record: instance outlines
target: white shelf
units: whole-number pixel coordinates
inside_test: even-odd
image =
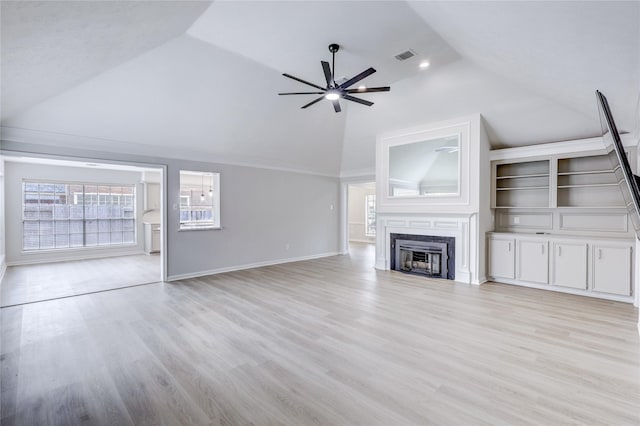
[[[495,178],[499,180],[502,179],[513,179],[526,178],[545,177],[549,177],[549,174],[531,174],[527,175],[520,175],[502,176],[498,176]]]
[[[531,187],[520,187],[500,188],[496,188],[497,191],[518,190],[526,190],[545,189],[549,189],[549,187],[547,186],[533,186]]]
[[[548,209],[548,206],[517,206],[514,205],[510,206],[497,206],[494,208],[499,209],[528,209],[526,210],[533,209]]]
[[[599,187],[616,186],[616,187],[620,184],[616,183],[602,183],[600,184],[585,184],[565,185],[560,185],[556,187],[559,189],[579,188],[592,187]]]
[[[566,172],[557,172],[558,176],[582,175],[589,174],[607,174],[607,173],[611,174],[615,172],[612,170],[589,170],[591,171],[586,171]]]

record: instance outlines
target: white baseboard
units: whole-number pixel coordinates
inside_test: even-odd
[[[175,281],[184,279],[195,278],[209,275],[213,275],[230,272],[255,268],[274,265],[295,262],[315,259],[339,255],[339,252],[332,252],[320,254],[283,259],[253,263],[241,265],[226,267],[209,270],[183,274],[171,275],[167,276],[167,281]]]
[[[489,281],[488,280],[486,277],[483,277],[477,280],[473,280],[471,283],[471,284],[476,285],[481,285]]]
[[[373,240],[359,239],[355,239],[351,238],[353,239],[349,239],[349,242],[366,243],[371,244],[375,244],[375,239]]]
[[[90,259],[117,257],[124,256],[146,254],[143,250],[128,251],[94,252],[90,252],[86,251],[81,251],[75,255],[45,259],[41,258],[20,260],[16,261],[6,262],[6,266],[14,266],[49,263],[72,261]]]

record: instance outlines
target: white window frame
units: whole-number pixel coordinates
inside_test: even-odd
[[[376,237],[376,224],[375,226],[376,220],[376,194],[366,194],[365,197],[365,236],[372,237]],[[372,216],[373,218],[373,225],[374,226],[370,227],[370,222]],[[370,207],[371,203],[373,206],[373,212],[371,215]]]
[[[125,247],[136,246],[137,239],[136,184],[112,184],[81,182],[66,182],[47,180],[23,179],[22,184],[22,252],[27,253],[34,253],[46,251],[62,251],[83,249]],[[39,201],[42,193],[39,186],[37,192],[27,190],[27,185],[65,185],[66,203],[61,205],[68,207],[69,211],[66,218],[56,218],[55,208],[50,218],[43,218],[38,211],[37,218],[27,217],[27,211],[34,213],[34,210],[27,210],[25,200],[27,194],[37,193]],[[84,202],[89,195],[91,200],[97,202],[96,206],[104,205],[115,206],[122,206],[121,202],[125,199],[121,194],[111,194],[111,187],[127,187],[132,189],[131,201],[132,217],[125,217],[123,210],[121,217],[86,217],[86,207]],[[51,222],[53,246],[47,244],[43,247],[42,238],[47,236],[47,233],[43,234],[43,223]],[[99,194],[86,191],[86,187],[102,187],[110,187],[109,194],[104,194],[103,200],[110,202],[101,204]],[[82,205],[82,218],[71,218],[71,206],[77,206]],[[26,247],[28,233],[32,233],[30,237],[38,237],[38,248]],[[82,232],[72,232],[71,222],[82,222]],[[96,232],[87,232],[87,222],[96,221]],[[82,235],[82,244],[73,244],[71,235]],[[69,186],[82,186],[82,195],[78,192],[71,194]],[[109,231],[100,231],[100,221],[108,221]],[[100,235],[109,234],[109,243],[101,243]],[[132,230],[125,230],[125,220],[133,221]],[[113,220],[121,220],[119,231],[113,229]],[[96,244],[89,242],[86,236],[96,234]],[[58,235],[62,241],[66,238],[67,244],[56,247]],[[112,242],[113,234],[119,233],[122,239],[118,242]],[[59,232],[59,228],[65,228],[65,226],[57,226],[67,221],[66,232]],[[132,234],[131,242],[125,242],[125,234]],[[114,196],[117,197],[118,203],[112,203]],[[36,230],[26,228],[37,228],[37,234],[32,234]],[[52,203],[54,207],[61,204]],[[38,206],[42,203],[38,202]]]
[[[180,170],[179,219],[179,231],[210,230],[221,229],[220,208],[220,172],[207,172],[184,170]],[[207,215],[208,212],[212,219],[199,219],[198,216],[203,215]],[[205,201],[200,201],[200,194],[205,194]]]

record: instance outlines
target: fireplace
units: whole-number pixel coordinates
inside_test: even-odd
[[[436,243],[406,240],[396,240],[395,255],[395,263],[398,271],[424,275],[431,277],[442,278],[447,278],[447,243]]]
[[[426,276],[436,278],[455,279],[455,238],[447,237],[404,234],[391,234],[391,269],[402,272]]]

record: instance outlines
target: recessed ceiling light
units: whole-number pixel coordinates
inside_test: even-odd
[[[427,61],[422,61],[419,65],[420,68],[423,69],[428,68],[430,65],[431,64]]]

